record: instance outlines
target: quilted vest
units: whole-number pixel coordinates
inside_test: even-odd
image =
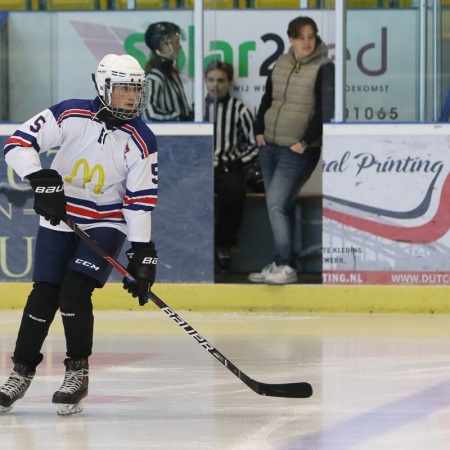
[[[326,46],[321,42],[313,54],[295,61],[292,46],[288,52],[279,57],[272,72],[272,101],[271,106],[266,112],[264,117],[265,125],[264,135],[267,142],[283,146],[290,146],[302,140],[305,131],[314,112],[316,100],[315,95],[315,84],[320,66],[330,61],[326,56]],[[309,144],[320,146],[322,142],[318,141]]]

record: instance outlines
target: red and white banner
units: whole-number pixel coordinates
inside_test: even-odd
[[[450,200],[450,125],[411,124],[407,125],[325,125],[323,161],[323,284],[378,284],[449,285],[450,263],[450,215],[448,211]]]
[[[450,285],[450,272],[434,272],[396,271],[327,271],[323,270],[323,284],[342,285]]]

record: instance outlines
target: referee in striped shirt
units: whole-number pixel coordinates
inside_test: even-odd
[[[145,68],[145,72],[150,94],[147,107],[142,115],[143,119],[149,121],[193,121],[193,112],[189,106],[180,74],[176,66],[176,62],[182,47],[180,40],[181,30],[179,26],[170,22],[156,22],[148,27],[145,34],[145,42],[152,52],[152,57],[148,62]]]
[[[241,226],[246,193],[244,166],[257,157],[258,152],[253,129],[253,117],[249,109],[238,99],[230,96],[229,92],[232,85],[234,72],[230,64],[219,61],[212,61],[207,66],[204,73],[207,92],[205,103],[205,121],[214,122],[214,178],[216,201],[215,220],[215,239],[217,263],[222,270],[228,269],[231,265],[230,248],[237,244],[239,231]]]

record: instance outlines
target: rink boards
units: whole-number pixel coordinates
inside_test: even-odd
[[[159,253],[158,280],[164,283],[210,283],[214,281],[213,264],[213,160],[212,143],[213,125],[209,123],[172,124],[152,124],[150,127],[157,137],[159,174],[158,201],[152,217],[152,238],[155,242]],[[28,183],[24,182],[3,163],[0,167],[0,282],[31,282],[34,241],[39,219],[34,212],[32,192]],[[17,128],[18,124],[0,124],[0,148]],[[51,150],[40,157],[44,168],[49,167],[57,150]],[[122,263],[126,263],[125,251],[130,247],[126,243],[119,258]],[[75,173],[81,178],[89,168],[78,167]],[[122,277],[114,271],[111,275],[111,281],[120,281]]]
[[[240,284],[172,284],[156,283],[154,291],[173,310],[198,311],[299,312],[402,313],[450,313],[450,294],[448,289],[434,286],[346,286],[300,285],[275,286]],[[94,310],[128,310],[145,311],[158,309],[152,303],[142,307],[123,290],[121,283],[109,283],[102,289],[94,292]],[[0,283],[0,309],[14,309],[23,307],[31,287],[31,283]]]

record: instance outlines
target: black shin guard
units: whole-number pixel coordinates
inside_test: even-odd
[[[67,349],[67,356],[70,358],[87,358],[92,354],[94,320],[92,302],[92,294],[97,285],[97,281],[84,274],[69,270],[65,277],[61,288],[60,301],[60,310],[64,327]]]
[[[50,283],[42,282],[35,282],[24,309],[21,324],[19,330],[14,353],[14,360],[25,364],[34,370],[38,364],[42,361],[43,356],[40,352],[45,339],[47,337],[49,328],[59,307],[59,287]]]

